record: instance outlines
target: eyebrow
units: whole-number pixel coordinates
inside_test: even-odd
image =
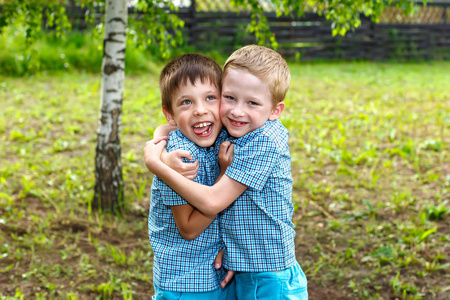
[[[182,95],[177,98],[177,100],[180,100],[186,98],[192,98],[191,95],[185,94],[187,95]]]
[[[209,94],[220,93],[220,91],[218,90],[215,91],[211,90],[209,91],[205,91],[205,94]]]
[[[193,98],[193,96],[189,94],[184,94],[180,96],[176,99],[178,100],[184,98]],[[213,90],[209,91],[205,91],[204,93],[205,95],[216,94],[220,94],[219,90],[215,91],[211,91]]]

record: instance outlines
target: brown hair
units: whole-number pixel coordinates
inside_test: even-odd
[[[279,53],[267,47],[255,45],[249,45],[235,51],[227,60],[223,69],[223,75],[225,76],[228,69],[232,69],[246,71],[257,77],[268,84],[271,93],[274,107],[279,102],[283,101],[289,88],[290,80],[290,72],[286,62]]]
[[[201,54],[191,53],[184,54],[177,57],[168,63],[161,72],[159,82],[161,95],[162,105],[169,113],[173,113],[171,100],[173,92],[180,88],[180,86],[187,84],[188,79],[193,85],[198,78],[203,83],[208,80],[220,90],[221,90],[222,78],[222,69],[214,60]]]

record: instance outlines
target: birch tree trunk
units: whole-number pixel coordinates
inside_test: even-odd
[[[106,0],[102,73],[101,96],[101,109],[99,123],[95,163],[95,185],[94,198],[92,204],[92,208],[105,211],[116,212],[123,208],[123,185],[120,137],[121,129],[123,94],[124,82],[127,17],[127,7],[126,0]]]

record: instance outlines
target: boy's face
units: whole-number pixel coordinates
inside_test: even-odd
[[[208,147],[213,145],[221,130],[222,126],[219,115],[220,97],[220,90],[207,80],[204,84],[200,80],[196,80],[194,85],[189,81],[184,85],[180,86],[172,95],[172,105],[173,115],[163,108],[163,112],[169,124],[176,125],[179,129],[189,140],[202,147]]]
[[[272,96],[269,89],[269,85],[250,73],[242,70],[229,69],[223,79],[221,104],[220,109],[220,114],[223,125],[226,127],[230,135],[234,137],[242,137],[248,133],[257,129],[264,125],[266,121],[270,120],[272,121],[278,118],[284,107],[284,102],[280,102],[273,108]]]

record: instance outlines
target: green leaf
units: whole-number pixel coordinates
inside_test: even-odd
[[[434,229],[430,229],[426,231],[421,235],[419,240],[422,241],[423,241],[428,238],[428,236],[438,231],[436,230],[438,229],[432,228]]]

